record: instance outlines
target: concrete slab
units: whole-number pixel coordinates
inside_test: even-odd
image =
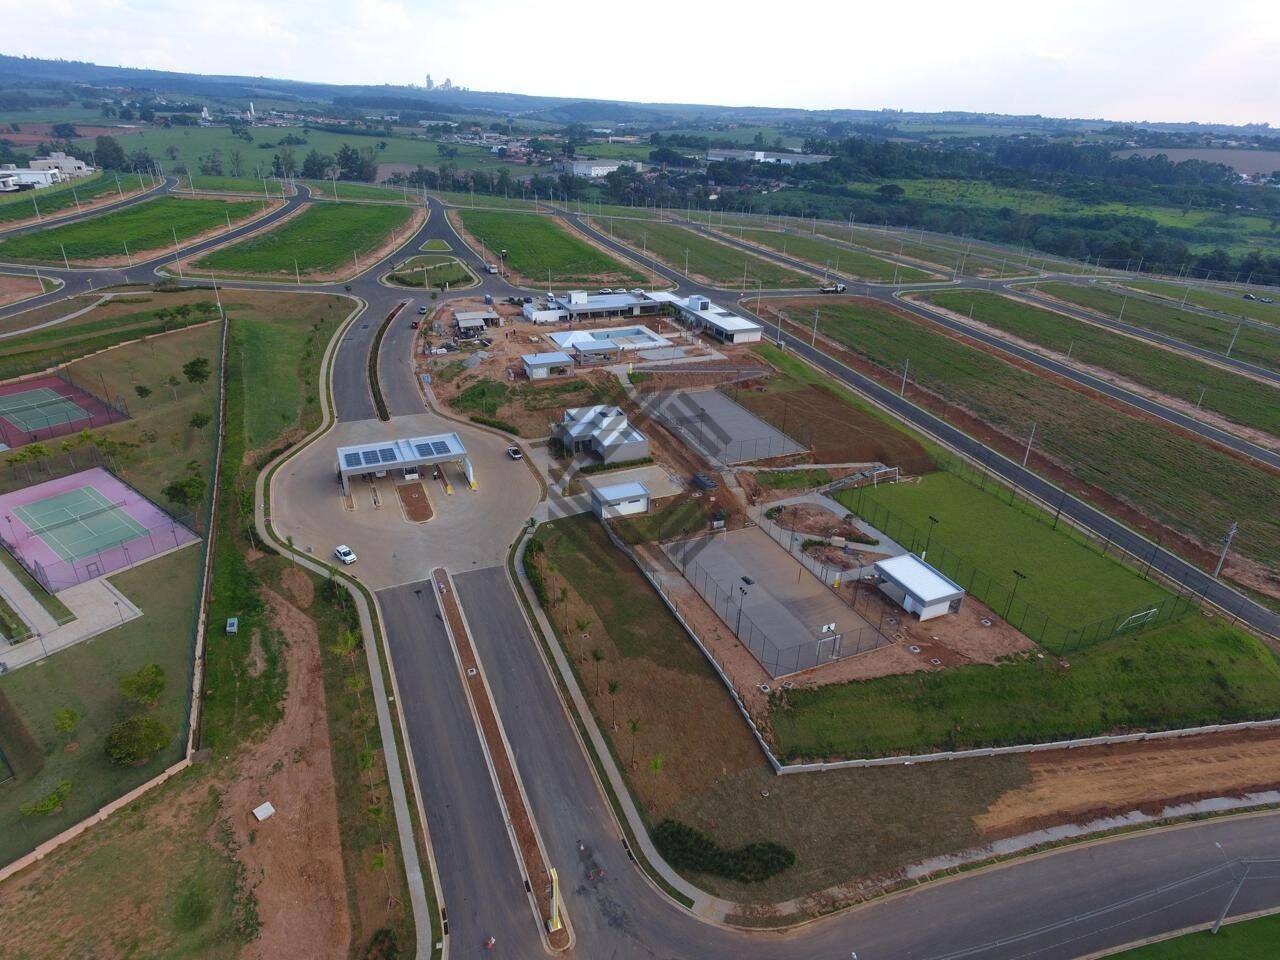
[[[40,607],[41,616],[30,616],[29,622],[37,628],[36,636],[13,645],[0,644],[0,664],[11,671],[51,656],[61,650],[93,638],[143,615],[142,611],[103,577],[78,584],[58,592],[58,599],[71,610],[76,619],[60,626]],[[16,588],[11,584],[4,592],[12,604],[16,601],[24,606],[24,617],[38,601],[19,583]],[[196,541],[178,549],[195,549]],[[42,629],[51,623],[53,628]]]
[[[272,477],[270,518],[281,536],[291,538],[295,546],[327,562],[335,545],[347,543],[360,557],[347,571],[376,590],[424,579],[432,567],[446,562],[456,571],[503,562],[509,545],[540,499],[540,488],[526,465],[508,458],[504,438],[449,420],[431,412],[396,417],[390,422],[371,420],[339,423]],[[337,446],[410,434],[428,434],[458,431],[476,470],[477,489],[469,489],[459,467],[448,463],[443,470],[453,493],[427,473],[423,479],[437,514],[424,524],[407,521],[390,480],[353,483],[350,507],[342,496],[334,465]]]

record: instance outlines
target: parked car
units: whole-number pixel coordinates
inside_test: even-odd
[[[693,474],[692,480],[693,484],[699,489],[708,491],[718,488],[718,482],[713,478],[704,473]]]
[[[428,306],[424,305],[418,308],[417,313],[421,316],[426,315],[429,311]]]
[[[415,320],[410,322],[409,327],[412,329],[419,329],[420,325],[419,321]]]
[[[338,545],[334,550],[334,554],[335,558],[345,565],[350,565],[356,562],[357,556],[348,545]]]
[[[1261,297],[1259,302],[1269,304],[1275,303],[1274,302],[1273,298],[1269,297]]]
[[[1243,295],[1243,299],[1252,301],[1258,299],[1251,293],[1246,293]]]
[[[512,445],[507,448],[507,454],[510,459],[514,461],[518,461],[523,459],[523,454],[518,446]]]
[[[604,295],[612,294],[613,291],[612,288],[600,288],[598,291],[599,294]]]
[[[531,296],[524,296],[521,301],[525,304],[531,304],[534,302],[534,298]]]

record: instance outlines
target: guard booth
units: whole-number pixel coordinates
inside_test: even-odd
[[[416,479],[422,468],[453,462],[459,464],[471,489],[477,488],[473,467],[462,442],[456,432],[429,436],[399,439],[339,447],[337,451],[337,472],[344,495],[350,493],[350,481],[352,477],[364,477],[377,478],[390,476],[394,479]]]

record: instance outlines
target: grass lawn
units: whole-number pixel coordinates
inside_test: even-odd
[[[312,196],[330,199],[349,200],[374,200],[387,202],[406,203],[417,205],[421,204],[420,193],[416,188],[385,186],[339,180],[335,183],[329,180],[304,180],[300,182],[310,188]]]
[[[935,275],[912,267],[899,265],[817,237],[789,234],[765,229],[725,229],[728,234],[750,243],[767,247],[788,256],[806,261],[821,270],[830,269],[833,273],[875,282],[909,282],[936,279]]]
[[[974,569],[996,582],[978,597],[1003,612],[1016,568],[1029,575],[1018,586],[1017,597],[1065,628],[1074,628],[1116,614],[1155,605],[1171,596],[1164,588],[1076,537],[1065,524],[1053,530],[1051,519],[1020,500],[1011,505],[1008,492],[987,482],[984,488],[955,473],[944,470],[921,477],[919,481],[837,492],[835,499],[870,522],[885,523],[884,510],[899,522],[880,529],[909,549],[922,549],[928,537],[928,559],[967,589],[975,590]],[[932,526],[929,516],[938,518]]]
[[[1152,518],[1208,544],[1215,544],[1236,519],[1240,519],[1240,534],[1234,543],[1240,552],[1267,565],[1280,561],[1280,516],[1272,508],[1280,494],[1280,482],[1273,474],[1168,429],[1116,410],[1089,395],[1054,383],[1006,362],[998,356],[967,345],[893,311],[865,301],[815,297],[792,303],[797,311],[820,310],[819,329],[848,348],[898,375],[909,357],[912,383],[934,392],[1011,437],[1025,437],[1031,423],[1037,424],[1035,447],[1071,471],[1079,479],[1132,504]]]
[[[1202,931],[1112,955],[1111,960],[1266,960],[1280,955],[1280,915],[1272,915],[1224,925],[1216,935]]]
[[[1268,304],[1255,300],[1245,300],[1243,288],[1225,288],[1221,290],[1171,282],[1136,280],[1125,280],[1117,285],[1138,290],[1181,304],[1199,307],[1230,315],[1255,319],[1274,324],[1280,324],[1280,307],[1275,303]],[[1270,296],[1276,300],[1276,293],[1271,290],[1254,288],[1254,296]]]
[[[1238,324],[1231,320],[1181,311],[1174,307],[1132,297],[1105,287],[1058,283],[1046,283],[1039,287],[1041,292],[1117,319],[1123,306],[1125,323],[1160,333],[1215,352],[1225,354]],[[1280,371],[1280,334],[1243,325],[1230,355],[1275,370]]]
[[[467,192],[429,191],[430,195],[451,206],[498,209],[528,210],[545,209],[546,203],[535,204],[534,200],[517,197],[496,196],[484,194],[472,194]]]
[[[1071,655],[1069,669],[1050,659],[1027,658],[992,666],[980,664],[779,693],[771,717],[778,754],[792,760],[843,757],[863,757],[1054,740],[1136,730],[1168,729],[1272,717],[1280,690],[1280,663],[1260,642],[1216,619],[1190,616],[1140,635],[1120,637]]]
[[[137,174],[119,174],[118,184],[116,174],[103,174],[33,191],[23,191],[11,196],[0,198],[0,223],[14,222],[33,218],[65,214],[77,208],[77,199],[81,205],[113,195],[118,199],[153,184],[151,179]]]
[[[123,262],[160,250],[172,250],[175,230],[179,243],[259,215],[266,201],[160,197],[127,208],[61,226],[0,240],[0,258],[18,261],[34,261],[61,264],[63,248],[69,260],[78,262],[117,257]]]
[[[601,232],[625,243],[637,251],[644,251],[683,273],[685,269],[685,255],[688,251],[688,269],[691,274],[701,276],[718,285],[738,288],[742,286],[745,267],[746,289],[750,290],[760,283],[765,288],[803,288],[816,286],[817,279],[730,246],[688,229],[664,222],[645,222],[622,218],[594,221],[594,226]]]
[[[144,611],[142,617],[58,653],[46,664],[23,667],[0,678],[0,697],[8,702],[7,716],[16,719],[24,729],[0,728],[0,745],[11,759],[24,755],[14,742],[29,735],[38,748],[34,758],[38,769],[17,761],[18,780],[0,787],[0,864],[8,862],[81,819],[115,797],[155,775],[182,755],[189,692],[196,590],[199,582],[200,548],[194,545],[111,577],[110,581]],[[172,734],[168,745],[143,766],[115,766],[104,756],[103,739],[116,720],[132,711],[120,691],[120,677],[153,662],[165,669],[166,683],[160,704],[151,712]],[[32,817],[22,816],[20,805],[47,795],[63,778],[72,781],[71,793],[59,813]],[[64,708],[73,709],[82,717],[70,737],[54,728],[54,711]]]
[[[618,519],[615,525],[618,534],[625,543],[635,544],[686,537],[706,530],[708,523],[707,507],[704,500],[685,499],[674,501],[652,513]]]
[[[180,192],[219,192],[256,195],[266,198],[280,198],[284,196],[281,180],[269,178],[265,180],[254,177],[236,177],[187,174],[179,177],[179,184],[176,190]]]
[[[326,274],[355,267],[355,257],[365,256],[385,246],[394,232],[400,231],[412,220],[413,210],[402,205],[336,203],[310,204],[302,213],[272,229],[209,253],[194,263],[197,269],[247,275],[293,277],[296,265],[302,274]]]
[[[1029,777],[1023,757],[779,777],[772,773],[718,678],[634,564],[611,545],[597,520],[581,515],[541,526],[537,532],[550,561],[548,614],[641,813],[650,828],[667,816],[696,827],[729,848],[766,839],[787,845],[796,855],[796,865],[761,884],[742,884],[694,873],[689,878],[713,893],[745,902],[771,902],[810,893],[852,879],[885,873],[924,857],[980,843],[973,819],[1005,791],[1023,785]],[[912,829],[886,830],[885,823],[911,823]],[[559,603],[560,588],[567,589],[567,604]],[[534,567],[548,569],[541,558]]]
[[[497,257],[502,249],[507,251],[506,265],[511,271],[534,282],[548,281],[554,284],[610,282],[638,283],[644,279],[642,274],[603,252],[572,232],[559,221],[548,216],[515,214],[465,209],[459,214],[467,232],[484,244],[489,258]]]
[[[421,288],[427,286],[443,289],[473,283],[476,278],[462,263],[453,257],[441,255],[424,255],[413,257],[397,265],[395,269],[387,275],[387,280],[402,286]]]
[[[441,238],[430,238],[422,245],[420,249],[427,252],[451,252],[452,248],[448,241]]]
[[[1201,386],[1206,386],[1202,406],[1240,424],[1280,435],[1280,391],[1275,386],[1221,370],[1202,362],[1066,316],[993,293],[974,291],[950,291],[923,295],[921,299],[1059,353],[1068,353],[1077,361],[1109,370],[1120,376],[1169,397],[1194,403],[1199,398]]]
[[[458,409],[468,413],[479,414],[492,417],[503,404],[510,388],[506,383],[485,378],[477,381],[464,389],[454,400],[453,405]]]

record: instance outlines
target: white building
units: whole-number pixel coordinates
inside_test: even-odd
[[[14,192],[20,189],[13,174],[0,172],[0,192]]]
[[[776,152],[740,149],[707,149],[706,160],[709,162],[733,160],[776,164],[786,166],[792,166],[823,163],[833,159],[828,155],[815,155],[786,152]]]
[[[625,413],[621,408],[605,405],[598,405],[589,407],[571,408],[565,411],[563,418],[556,426],[555,436],[570,454],[592,453],[605,463],[619,463],[643,459],[649,456],[649,445],[645,436],[631,426]]]
[[[566,163],[567,170],[574,176],[595,179],[601,178],[625,166],[633,168],[638,171],[642,169],[641,165],[632,161],[620,160],[574,160]]]
[[[642,482],[629,482],[597,487],[592,485],[590,493],[592,511],[598,518],[603,519],[647,513],[650,508],[650,496],[647,488]]]
[[[525,375],[530,380],[537,380],[570,375],[574,372],[574,363],[572,358],[562,351],[551,351],[551,352],[523,355],[521,359]]]
[[[66,179],[85,177],[94,173],[93,167],[74,157],[67,155],[64,151],[51,152],[47,157],[39,157],[32,160],[29,167],[34,170],[56,170]]]
[[[739,344],[759,342],[762,338],[763,328],[759,323],[739,316],[715,304],[705,297],[696,295],[685,298],[664,291],[651,294],[652,298],[668,305],[675,311],[677,317],[692,330],[705,333],[726,344]]]
[[[13,164],[4,164],[0,169],[0,175],[11,181],[19,190],[28,189],[38,189],[62,182],[64,178],[58,169],[35,169],[28,167],[20,168]]]
[[[874,569],[881,578],[879,589],[909,613],[915,614],[922,621],[959,610],[964,593],[962,588],[914,554],[906,554],[875,562]]]

